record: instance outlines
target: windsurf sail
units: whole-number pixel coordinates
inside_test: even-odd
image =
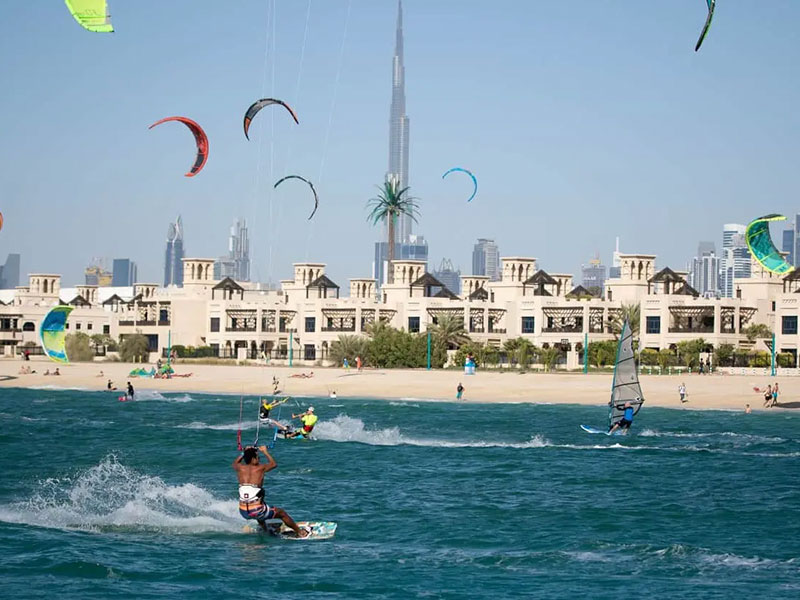
[[[785,216],[777,214],[769,214],[753,220],[747,227],[745,237],[748,248],[753,256],[766,270],[779,275],[787,274],[794,268],[777,249],[771,238],[769,227],[769,222],[785,220]]]
[[[624,411],[623,407],[626,402],[630,402],[635,414],[639,411],[644,400],[638,376],[633,348],[633,334],[629,323],[626,319],[623,325],[618,344],[609,410],[609,428],[622,419]]]
[[[45,315],[40,327],[40,339],[42,347],[48,357],[55,362],[62,363],[69,363],[66,351],[66,335],[65,331],[67,319],[74,307],[65,305],[57,305]]]

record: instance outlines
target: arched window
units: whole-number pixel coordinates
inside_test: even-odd
[[[24,331],[35,331],[35,325],[34,323],[29,321],[24,323],[22,329]]]

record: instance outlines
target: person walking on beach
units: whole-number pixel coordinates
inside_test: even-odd
[[[300,538],[308,536],[310,532],[306,529],[300,528],[294,520],[281,508],[268,506],[264,500],[263,480],[266,473],[276,468],[277,464],[264,445],[258,448],[250,447],[245,448],[243,453],[233,462],[232,467],[236,472],[239,485],[239,508],[240,514],[244,519],[257,521],[259,526],[263,531],[267,532],[266,520],[277,518],[281,519]],[[259,449],[268,460],[267,464],[260,464],[258,454]]]
[[[130,382],[129,380],[127,383],[127,393],[126,393],[128,400],[132,401],[134,398],[135,393],[134,388]]]
[[[343,368],[348,371],[349,371],[349,362],[347,357],[344,357],[343,362]]]
[[[772,402],[772,386],[768,385],[764,393],[764,407],[770,407]]]
[[[776,382],[773,387],[772,392],[772,401],[771,406],[777,406],[778,404],[778,398],[779,390],[778,383]]]
[[[362,360],[360,356],[360,355],[356,357],[355,362],[356,360],[357,371],[360,372],[361,372],[362,368]]]
[[[687,398],[686,388],[685,383],[681,383],[678,389],[679,394],[681,403],[684,403],[688,401]]]
[[[460,381],[457,387],[457,393],[456,398],[457,400],[461,400],[465,389],[461,382]]]

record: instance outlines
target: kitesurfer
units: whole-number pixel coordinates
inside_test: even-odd
[[[608,433],[613,434],[618,429],[629,430],[633,420],[634,414],[634,408],[629,400],[622,405],[616,405],[617,410],[624,410],[622,418],[611,426]]]
[[[264,499],[263,479],[266,473],[276,468],[277,464],[264,445],[257,448],[253,447],[247,447],[242,454],[233,462],[232,467],[236,472],[239,485],[239,509],[241,516],[245,519],[257,521],[262,530],[267,531],[266,520],[277,518],[281,520],[301,538],[309,535],[309,530],[299,527],[295,521],[281,508],[268,506]],[[267,464],[260,464],[258,454],[259,449],[268,460]]]
[[[268,402],[267,399],[262,399],[261,405],[259,409],[259,418],[262,422],[269,420],[270,411],[280,405],[288,401],[290,399],[287,397],[280,400],[273,400],[272,402]]]
[[[134,399],[134,395],[135,393],[134,388],[130,382],[129,380],[127,383],[127,390],[126,394],[129,401],[131,401]]]
[[[292,418],[294,419],[299,417],[303,425],[301,429],[286,434],[286,437],[290,437],[293,438],[301,435],[307,437],[310,435],[318,419],[318,418],[314,413],[314,407],[310,406],[305,412],[295,415],[293,413]]]

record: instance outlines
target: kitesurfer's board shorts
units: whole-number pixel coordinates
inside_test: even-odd
[[[261,521],[262,520],[267,520],[275,518],[275,509],[263,503],[255,506],[239,504],[239,510],[240,514],[244,519]]]

